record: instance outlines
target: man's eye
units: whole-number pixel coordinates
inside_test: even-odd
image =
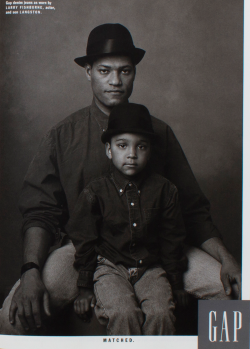
[[[124,70],[123,69],[122,74],[127,75],[129,75],[131,71],[132,70]]]
[[[104,75],[109,73],[110,72],[106,69],[102,69],[98,71],[101,72],[99,73]]]
[[[118,144],[118,147],[124,149],[126,148],[126,144]]]

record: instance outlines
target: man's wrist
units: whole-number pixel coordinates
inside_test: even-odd
[[[39,271],[40,268],[38,264],[32,262],[28,262],[28,263],[23,264],[21,268],[21,276],[29,270],[33,269],[37,269]]]

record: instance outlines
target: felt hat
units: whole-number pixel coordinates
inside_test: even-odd
[[[152,125],[151,117],[149,112],[147,108],[143,105],[132,103],[122,103],[112,109],[109,117],[108,126],[107,130],[103,133],[101,139],[103,143],[109,142],[111,138],[115,135],[123,133],[131,133],[142,134],[148,137],[153,141],[155,137],[155,134]]]
[[[118,23],[114,24],[106,23],[108,24],[103,24],[96,27],[90,32],[88,40],[86,52],[86,56],[75,58],[75,62],[79,65],[83,67],[88,63],[101,56],[114,55],[119,54],[129,56],[132,60],[135,65],[139,63],[142,59],[145,53],[144,49],[137,48],[134,46],[132,37],[128,29],[122,25]]]

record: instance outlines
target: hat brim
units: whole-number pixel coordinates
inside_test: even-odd
[[[116,135],[121,134],[129,133],[136,134],[141,134],[147,137],[153,142],[156,140],[156,134],[151,132],[147,132],[143,130],[139,129],[125,129],[121,130],[108,130],[103,133],[101,137],[101,141],[105,144],[105,143],[110,142],[111,138]]]
[[[74,60],[79,66],[84,67],[90,61],[99,57],[113,56],[118,55],[122,55],[131,57],[132,60],[135,65],[136,65],[142,60],[144,56],[146,51],[142,49],[138,48],[134,48],[133,52],[121,51],[114,52],[108,53],[104,53],[97,55],[88,55],[76,58]]]

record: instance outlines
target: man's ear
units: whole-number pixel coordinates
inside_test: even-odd
[[[86,63],[84,69],[85,67],[86,78],[87,76],[88,81],[91,81],[91,76],[92,68],[90,64]]]
[[[112,159],[111,144],[107,142],[105,145],[106,153],[107,157],[111,160]]]

